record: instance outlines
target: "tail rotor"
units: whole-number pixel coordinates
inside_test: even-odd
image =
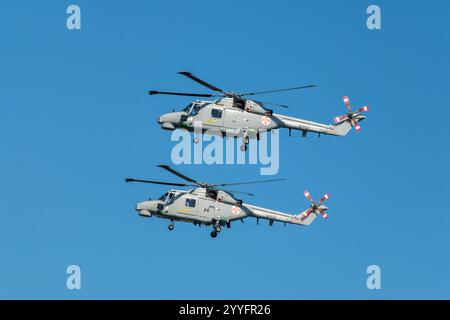
[[[355,111],[352,111],[349,101],[349,100],[348,96],[344,96],[343,99],[348,111],[345,115],[336,117],[335,116],[334,121],[336,124],[341,123],[346,121],[350,123],[355,129],[357,132],[361,132],[361,128],[358,122],[366,118],[360,114],[364,112],[370,111],[368,106],[364,106],[359,109]]]
[[[323,205],[323,202],[328,199],[329,199],[330,195],[329,194],[325,194],[318,202],[315,202],[308,191],[305,191],[304,194],[307,199],[311,202],[310,208],[309,208],[303,213],[301,217],[303,219],[305,219],[313,212],[318,215],[320,214],[325,219],[329,218],[325,211],[329,209],[327,207]]]

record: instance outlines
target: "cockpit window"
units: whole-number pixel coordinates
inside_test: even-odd
[[[160,200],[165,202],[165,201],[167,197],[168,193],[165,193],[165,194],[161,196],[158,200]]]
[[[182,111],[189,113],[193,104],[191,103],[185,107]]]
[[[164,203],[168,203],[172,201],[174,198],[175,194],[173,192],[167,193],[166,193],[158,199],[160,200],[164,202]]]
[[[190,115],[193,116],[197,115],[201,107],[199,106],[201,105],[195,104],[194,105],[191,111]]]
[[[202,105],[198,103],[191,103],[182,110],[188,114],[188,115],[193,116],[197,115],[200,110],[202,107]]]

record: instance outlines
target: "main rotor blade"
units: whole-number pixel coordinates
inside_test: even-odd
[[[244,194],[250,196],[255,196],[255,194],[251,193],[244,192],[240,191],[226,190],[223,191],[239,194]]]
[[[259,102],[265,105],[278,106],[278,107],[289,108],[289,106],[275,103],[268,102],[258,101],[256,102]]]
[[[183,96],[200,97],[215,97],[219,95],[209,94],[203,94],[189,93],[171,92],[167,92],[157,91],[151,90],[153,91],[149,91],[149,95],[154,95],[158,94],[171,95]]]
[[[221,89],[214,86],[200,79],[189,72],[179,72],[177,73],[183,75],[200,84],[214,91],[223,93],[223,94],[227,93]]]
[[[158,165],[158,167],[159,167],[166,170],[175,175],[189,182],[191,182],[197,185],[201,185],[200,183],[188,177],[173,169],[170,166],[166,165]]]
[[[210,186],[219,187],[235,185],[254,184],[259,183],[273,182],[280,181],[288,180],[286,179],[273,179],[269,180],[263,180],[247,182],[230,183],[220,184],[214,184]]]
[[[316,85],[307,85],[305,86],[293,87],[291,88],[281,89],[265,91],[253,92],[249,93],[239,94],[241,96],[250,96],[259,94],[263,94],[270,93],[287,91],[294,90],[298,90],[303,89],[316,87]]]
[[[153,184],[167,185],[174,186],[191,186],[191,185],[179,183],[173,183],[157,181],[145,180],[138,179],[126,178],[125,180],[127,183],[132,182],[146,183]]]

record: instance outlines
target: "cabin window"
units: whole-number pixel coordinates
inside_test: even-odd
[[[194,208],[196,205],[196,200],[194,199],[186,199],[186,203],[185,205],[186,207],[190,207]]]
[[[222,110],[218,109],[212,109],[211,113],[213,118],[221,118],[222,116]]]

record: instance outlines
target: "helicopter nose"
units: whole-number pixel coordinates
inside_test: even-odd
[[[157,124],[161,124],[165,122],[166,122],[166,114],[163,115],[162,115],[158,118],[157,122],[159,123]]]
[[[178,124],[180,120],[181,116],[179,113],[168,113],[161,115],[158,119],[158,123],[160,124],[169,123],[174,124]]]
[[[178,113],[169,113],[161,115],[158,119],[158,123],[161,124],[162,129],[171,130],[175,130],[177,125],[179,125],[181,119],[181,115]]]
[[[168,113],[164,114],[158,118],[158,123],[161,124],[161,128],[165,129],[166,130],[174,130],[179,126],[182,121],[182,117],[184,113],[180,112],[171,112],[173,113]],[[183,116],[187,118],[186,114]]]
[[[150,217],[154,214],[159,212],[164,209],[164,205],[162,201],[158,201],[154,200],[156,201],[147,201],[141,202],[137,204],[135,210],[138,211],[139,216]]]
[[[153,212],[155,212],[156,206],[154,203],[154,201],[144,201],[146,202],[141,202],[137,204],[135,210],[138,211],[139,215],[142,216],[147,217],[151,217]]]

